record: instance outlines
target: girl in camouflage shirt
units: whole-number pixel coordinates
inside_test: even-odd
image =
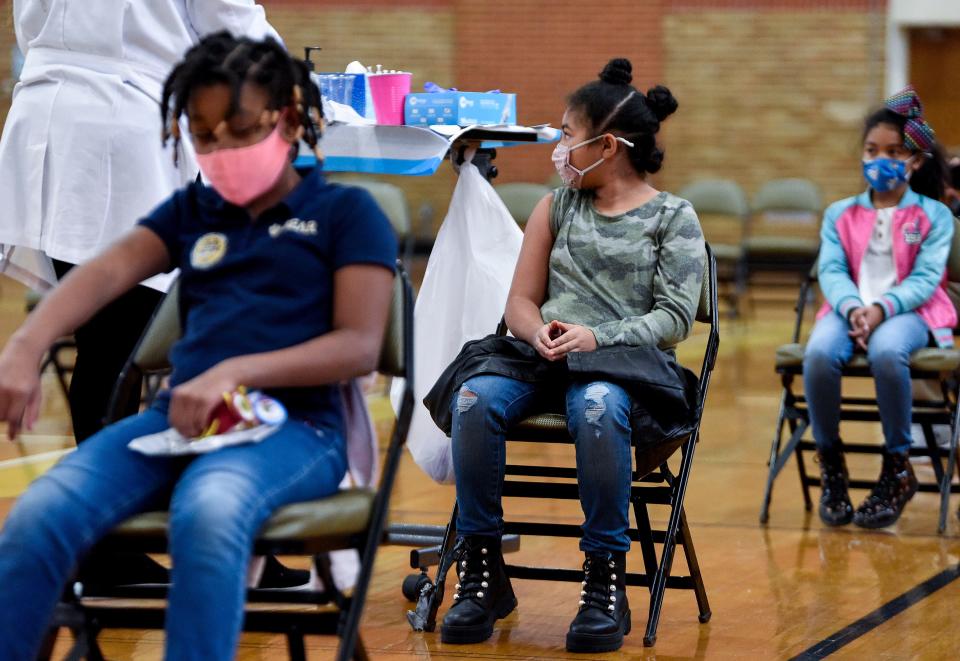
[[[566,405],[569,431],[575,442],[581,501],[585,516],[581,546],[586,577],[576,614],[566,638],[569,651],[598,652],[619,649],[631,624],[625,589],[625,554],[631,544],[627,533],[632,464],[631,441],[635,433],[636,391],[620,382],[575,377],[573,354],[634,347],[662,357],[690,332],[700,298],[706,256],[703,237],[695,211],[687,201],[653,188],[646,178],[660,169],[664,155],[654,139],[662,121],[676,110],[678,104],[668,89],[658,85],[644,94],[631,87],[632,69],[628,60],[611,60],[597,80],[582,87],[571,96],[563,120],[563,136],[552,157],[566,185],[542,199],[529,219],[504,318],[515,340],[537,365],[530,373],[560,375],[564,378],[515,378],[485,367],[462,382],[449,400],[458,508],[459,582],[453,604],[440,627],[444,643],[475,643],[489,638],[495,621],[513,611],[517,601],[503,567],[500,545],[503,524],[500,500],[504,475],[505,431],[514,423],[553,404]],[[570,357],[570,372],[555,371]]]

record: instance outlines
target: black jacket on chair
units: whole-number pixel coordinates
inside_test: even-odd
[[[599,380],[618,384],[629,393],[632,401],[631,416],[632,442],[636,449],[638,466],[650,466],[650,471],[668,457],[688,435],[693,427],[696,402],[697,380],[694,374],[677,363],[673,353],[656,348],[621,346],[600,347],[596,351],[567,353],[565,360],[550,362],[541,357],[531,345],[512,337],[491,335],[484,338],[467,342],[455,360],[449,365],[423,400],[436,424],[449,436],[452,424],[452,403],[462,384],[472,377],[485,374],[500,375],[553,388],[569,383]]]

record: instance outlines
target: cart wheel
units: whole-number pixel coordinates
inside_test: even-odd
[[[405,577],[403,581],[401,590],[404,597],[411,602],[416,603],[419,598],[422,589],[426,584],[430,583],[430,577],[425,573],[410,574]]]

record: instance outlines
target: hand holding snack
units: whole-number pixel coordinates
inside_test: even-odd
[[[206,428],[197,438],[205,438],[213,435],[249,429],[262,424],[281,424],[286,418],[286,414],[281,404],[272,398],[258,391],[248,392],[244,386],[239,386],[235,391],[223,393],[223,400],[213,412]]]
[[[151,456],[172,456],[207,453],[229,446],[260,442],[280,428],[287,418],[286,410],[280,402],[258,391],[248,391],[240,385],[235,390],[222,394],[220,402],[215,406],[202,433],[192,437],[185,436],[173,427],[162,432],[136,438],[127,445],[130,449]]]

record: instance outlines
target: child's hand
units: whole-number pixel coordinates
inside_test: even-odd
[[[214,411],[223,401],[224,393],[233,392],[240,385],[230,371],[228,364],[223,362],[191,380],[179,385],[172,390],[168,418],[170,425],[186,438],[193,438],[201,435],[207,427]]]
[[[584,326],[569,324],[562,322],[554,322],[561,331],[561,334],[554,341],[553,352],[558,358],[570,352],[587,351],[593,351],[597,349],[597,343],[596,338],[592,331]]]
[[[883,312],[875,305],[869,305],[855,309],[850,315],[849,321],[851,326],[850,336],[862,350],[866,351],[868,340],[873,331],[884,319]]]
[[[21,427],[31,430],[38,417],[41,401],[41,392],[38,366],[43,353],[20,345],[15,340],[11,340],[0,354],[0,420],[7,423],[9,440],[16,440]]]
[[[544,325],[538,330],[533,339],[532,345],[542,357],[550,361],[556,361],[560,356],[554,349],[556,340],[562,333],[558,321],[553,321]]]

